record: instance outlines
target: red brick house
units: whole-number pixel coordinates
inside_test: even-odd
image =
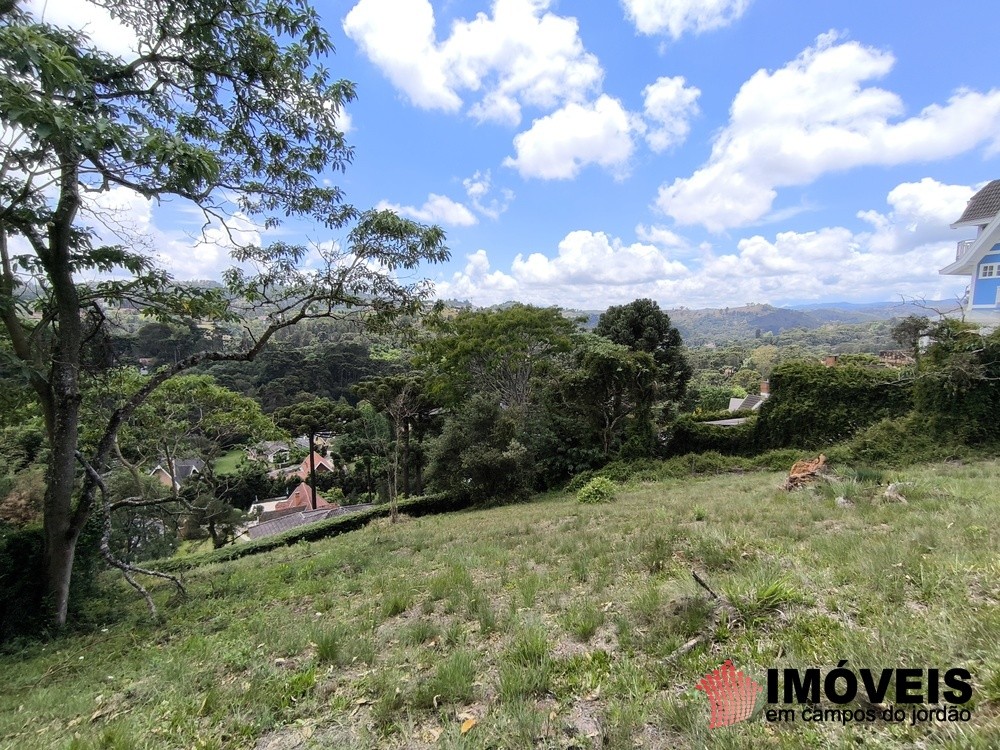
[[[269,476],[273,478],[280,477],[289,478],[297,475],[300,479],[304,480],[310,476],[310,459],[308,456],[298,465],[276,470],[269,472]],[[316,452],[314,452],[315,465],[317,474],[337,471],[332,461]]]
[[[274,507],[275,512],[290,509],[312,509],[312,488],[308,486],[304,481],[296,487],[284,501],[277,502]],[[339,507],[336,503],[329,503],[317,494],[316,497],[316,509],[329,509]]]

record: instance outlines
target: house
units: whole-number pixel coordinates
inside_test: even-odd
[[[268,476],[272,478],[288,478],[295,476],[303,480],[310,476],[310,470],[311,464],[310,459],[307,455],[300,464],[282,469],[277,469],[269,472]],[[313,452],[313,456],[317,474],[337,471],[336,467],[332,461],[328,458],[323,456],[317,452]]]
[[[729,400],[728,412],[747,411],[756,411],[760,409],[762,405],[769,397],[769,380],[762,380],[760,386],[760,394],[750,394],[743,398],[734,397]]]
[[[296,509],[292,513],[266,520],[262,520],[259,524],[248,527],[246,531],[246,538],[255,539],[283,532],[296,527],[338,516],[369,510],[375,506],[368,504],[359,504],[348,506],[334,506],[313,511],[309,510]]]
[[[275,511],[294,509],[302,510],[307,509],[312,509],[313,489],[303,481],[294,489],[284,501],[277,502],[274,507]],[[336,503],[329,503],[316,492],[316,496],[315,509],[338,507]]]
[[[975,194],[969,201],[965,210],[959,219],[950,226],[954,228],[976,228],[976,237],[957,242],[955,261],[939,271],[940,274],[969,277],[969,285],[963,305],[966,321],[981,324],[985,328],[992,328],[1000,324],[1000,180],[993,180]]]
[[[252,447],[247,450],[247,455],[250,460],[259,461],[265,461],[271,464],[277,463],[284,456],[286,458],[290,451],[289,443],[281,441],[264,441]]]
[[[205,466],[204,460],[196,459],[174,459],[173,464],[173,472],[170,471],[170,462],[164,461],[160,463],[148,473],[156,478],[165,486],[179,489],[182,483],[193,475],[201,472]]]

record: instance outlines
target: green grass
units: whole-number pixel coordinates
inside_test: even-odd
[[[240,464],[245,461],[245,451],[241,447],[230,451],[216,459],[214,466],[215,471],[217,475],[223,475],[236,473]]]
[[[90,628],[0,657],[0,750],[47,748],[431,748],[799,748],[985,748],[1000,747],[1000,537],[998,533],[1000,463],[985,461],[966,465],[941,464],[887,472],[843,468],[838,482],[784,494],[779,473],[667,478],[650,464],[642,481],[621,485],[615,503],[579,504],[573,491],[545,496],[534,503],[370,525],[328,540],[304,542],[238,560],[201,565],[184,573],[190,596],[181,601],[160,581],[149,582],[166,622],[150,623],[143,604],[116,578],[108,576],[106,595],[89,606]],[[838,724],[768,724],[758,718],[724,730],[708,730],[708,701],[693,685],[727,658],[761,682],[768,667],[831,667],[844,658],[851,667],[964,667],[974,675],[971,723],[842,727]],[[690,573],[692,568],[733,607],[722,614]],[[908,504],[886,503],[882,494],[888,482],[901,482]],[[680,655],[676,649],[697,637],[700,644]],[[465,736],[459,730],[468,717],[478,722]]]

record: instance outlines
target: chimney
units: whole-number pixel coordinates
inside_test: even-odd
[[[766,396],[770,394],[769,387],[769,379],[762,379],[760,385],[760,393],[762,396]]]

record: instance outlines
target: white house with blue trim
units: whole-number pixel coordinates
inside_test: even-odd
[[[965,317],[967,321],[991,327],[1000,326],[1000,180],[993,180],[974,195],[960,218],[950,226],[954,228],[976,227],[977,237],[958,242],[955,262],[940,270],[940,274],[965,276],[971,278],[965,303]]]

